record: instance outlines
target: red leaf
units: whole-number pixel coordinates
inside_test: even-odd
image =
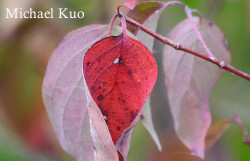
[[[114,36],[108,37],[94,44],[87,52],[85,56],[83,66],[85,79],[92,97],[99,107],[105,119],[111,135],[112,139],[115,144],[123,132],[141,111],[146,99],[151,92],[156,81],[157,75],[157,66],[154,58],[149,50],[140,42],[128,36],[125,31],[125,25],[123,21],[123,33],[118,36]]]

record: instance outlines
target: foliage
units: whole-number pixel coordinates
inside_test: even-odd
[[[66,21],[65,25],[59,25],[63,22],[50,23],[49,21],[39,20],[47,23],[44,24],[37,22],[39,25],[30,24],[27,21],[21,22],[21,29],[17,30],[18,35],[11,34],[0,37],[4,41],[1,45],[1,76],[2,88],[1,97],[2,121],[17,132],[24,141],[20,144],[29,144],[28,153],[19,151],[23,155],[16,155],[20,158],[42,158],[40,155],[29,157],[32,153],[31,148],[44,153],[49,153],[53,156],[63,156],[55,138],[47,122],[46,116],[40,95],[40,88],[48,58],[48,54],[63,35],[74,27],[67,26],[75,22]],[[229,74],[225,74],[212,91],[210,104],[215,120],[231,117],[235,112],[239,113],[243,120],[248,126],[247,109],[249,102],[246,96],[249,92],[247,82]],[[231,2],[216,2],[218,6],[224,6],[217,3],[226,4],[225,7],[218,9],[217,16],[209,19],[221,20],[217,23],[226,34],[229,39],[229,46],[232,52],[232,60],[234,66],[247,72],[249,70],[247,66],[248,58],[245,54],[249,47],[244,43],[248,42],[249,36],[249,32],[244,22],[240,26],[230,25],[224,28],[224,24],[228,21],[234,19],[234,16],[226,18],[229,13],[225,14],[224,18],[219,19],[227,9],[225,8],[236,7],[240,8],[237,13],[245,12],[242,4],[232,5]],[[165,98],[165,94],[158,96],[165,91],[158,83],[162,81],[162,69],[159,69],[159,79],[155,89],[151,95],[151,100],[154,124],[163,146],[163,153],[149,150],[154,153],[144,159],[150,159],[150,157],[159,158],[163,159],[172,157],[171,161],[181,157],[187,159],[191,157],[181,154],[171,154],[171,150],[169,146],[171,142],[179,147],[184,147],[178,141],[166,139],[169,135],[172,139],[171,128],[166,128],[166,120],[169,116],[166,112],[167,103],[163,103],[165,112],[159,109],[159,102],[163,102]],[[141,133],[140,137],[149,137],[142,132],[135,129],[135,134],[132,139],[132,146],[129,155],[128,160],[137,160],[136,155],[145,154],[146,150],[142,143],[138,145],[138,134]],[[81,133],[81,129],[74,131],[78,127],[70,123],[76,120],[69,120],[69,124],[65,122],[64,126],[70,129],[64,131],[66,138],[70,140],[67,144],[70,148],[67,152],[72,155],[78,152],[72,148],[78,140],[74,140],[73,134]],[[157,26],[157,21],[164,8],[159,7],[153,10],[145,20],[137,21],[155,31]],[[73,90],[74,97],[70,97],[70,103],[65,105],[69,107],[80,107],[76,105],[86,103],[85,98],[77,98],[76,96],[84,92],[83,86],[83,82],[79,82],[79,87]],[[152,37],[139,30],[136,37],[148,47],[153,53],[156,58],[160,55],[158,47],[156,49],[157,54],[152,48],[153,41]],[[60,87],[64,88],[56,90],[56,96],[61,94],[62,104],[67,93],[73,92],[72,89],[65,86],[77,75],[73,72],[71,72],[72,79],[58,79],[66,82],[59,83]],[[244,148],[244,150],[234,151],[230,151],[230,154],[224,155],[224,160],[228,159],[225,157],[247,159],[248,149],[242,145],[238,145],[239,148]],[[236,142],[241,143],[240,137],[233,137],[235,132],[231,130],[227,132],[225,137],[226,145],[231,144],[227,149],[237,147]],[[212,153],[214,149],[220,149],[220,143],[210,151],[206,155],[209,161],[213,156],[213,159],[223,160]],[[177,16],[172,16],[164,26],[164,32],[168,31],[169,26],[173,25],[172,21],[176,22]],[[74,108],[76,118],[82,117],[82,113],[78,112],[82,109]],[[203,16],[208,6],[200,9],[198,4],[193,4],[195,8],[201,10]],[[160,29],[166,18],[162,15],[160,23]],[[179,148],[173,151],[182,153],[187,150]],[[103,22],[103,18],[92,21],[92,23],[96,23]],[[79,70],[80,66],[70,62],[71,69],[76,65]],[[60,118],[60,110],[59,113],[55,113],[56,118]],[[10,63],[13,59],[17,60],[17,64]],[[65,115],[64,118],[72,118],[72,115]],[[161,67],[161,62],[158,60],[157,65]],[[145,117],[145,120],[152,117],[150,115]],[[44,47],[42,51],[40,48],[42,43]],[[148,130],[153,134],[156,130]],[[13,150],[14,155],[20,153]],[[83,22],[85,27],[89,22]],[[146,104],[144,109],[150,109]],[[57,125],[52,125],[60,131]],[[169,156],[161,157],[164,153]],[[11,54],[20,52],[23,54]],[[162,132],[163,124],[165,130]],[[143,146],[144,150],[139,151]],[[168,13],[168,9],[163,14]],[[106,15],[110,19],[110,14]],[[195,37],[195,32],[191,34]],[[226,108],[230,108],[227,110],[221,110]],[[155,140],[159,140],[156,135]],[[148,143],[147,147],[152,147]],[[106,33],[109,27],[106,27]],[[224,39],[218,42],[224,42]],[[90,43],[87,48],[91,47]],[[162,97],[162,101],[158,100]],[[80,56],[75,59],[79,59]]]

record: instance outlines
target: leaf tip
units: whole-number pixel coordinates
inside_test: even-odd
[[[204,149],[195,149],[191,150],[191,155],[198,157],[202,160],[200,161],[204,161],[205,157],[205,154]]]
[[[158,145],[157,143],[157,147],[160,153],[161,151],[162,153],[162,147],[160,141]]]

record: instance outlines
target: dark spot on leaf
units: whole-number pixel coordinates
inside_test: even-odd
[[[136,116],[137,114],[138,113],[132,110],[130,113],[132,119],[133,121]]]
[[[208,25],[211,27],[213,26],[213,23],[211,22],[210,21]]]
[[[126,82],[122,81],[120,82],[123,84]]]
[[[118,97],[118,100],[120,100],[120,97]]]
[[[132,71],[130,70],[129,69],[128,74],[132,74]]]
[[[102,94],[100,94],[97,98],[98,101],[103,101],[103,97],[104,98]]]
[[[115,112],[112,112],[112,114],[115,114]]]
[[[101,85],[106,85],[106,82],[102,82]]]
[[[108,121],[108,111],[106,110],[102,111],[101,109],[102,114],[104,117],[105,121]],[[105,118],[106,116],[106,120]]]
[[[125,109],[123,110],[128,111],[128,108],[126,107],[123,108]]]
[[[123,103],[125,103],[125,100],[122,100]]]
[[[131,124],[134,119],[132,118],[131,118],[130,121]]]
[[[94,90],[95,87],[93,86],[91,86],[91,90]]]
[[[107,91],[104,89],[101,91],[104,93]]]
[[[106,110],[105,110],[101,113],[106,116],[108,115],[108,111]]]
[[[99,86],[98,89],[101,89],[101,86]]]
[[[120,65],[121,64],[125,63],[124,62],[124,61],[121,57],[119,60]]]
[[[91,65],[90,64],[90,62],[87,62],[87,66]]]
[[[117,125],[117,130],[120,131],[120,127],[118,126]]]

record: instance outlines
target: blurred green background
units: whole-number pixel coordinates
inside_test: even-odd
[[[43,78],[48,60],[53,50],[59,41],[69,32],[80,27],[95,23],[96,24],[109,23],[112,16],[115,12],[119,0],[77,0],[73,1],[69,0],[0,0],[0,53],[0,161],[69,161],[74,160],[61,149],[49,122],[41,96],[41,87]],[[161,142],[163,146],[163,152],[158,152],[156,146],[143,126],[139,122],[136,128],[133,136],[128,161],[196,161],[200,160],[190,155],[188,150],[184,146],[177,138],[173,129],[173,123],[168,106],[164,84],[163,73],[161,67],[161,58],[162,44],[156,40],[154,50],[159,69],[159,71],[157,83],[152,93],[152,108],[154,123]],[[250,0],[183,0],[183,2],[192,8],[200,11],[203,17],[215,23],[221,28],[228,40],[229,46],[232,53],[232,65],[237,68],[250,74]],[[250,86],[249,82],[229,73],[225,73],[216,85],[211,93],[210,106],[213,118],[213,121],[229,119],[233,114],[238,113],[244,123],[250,132]],[[250,161],[250,148],[246,146],[242,143],[242,134],[239,127],[235,126],[231,126],[227,132],[223,135],[219,142],[206,153],[207,157],[206,161]],[[5,12],[5,8],[32,8],[35,10],[48,10],[52,8],[56,9],[65,7],[75,11],[82,10],[85,14],[84,19],[8,19],[4,18]],[[161,34],[166,35],[175,25],[186,17],[183,10],[179,7],[171,6],[164,11],[160,19],[157,32]]]

